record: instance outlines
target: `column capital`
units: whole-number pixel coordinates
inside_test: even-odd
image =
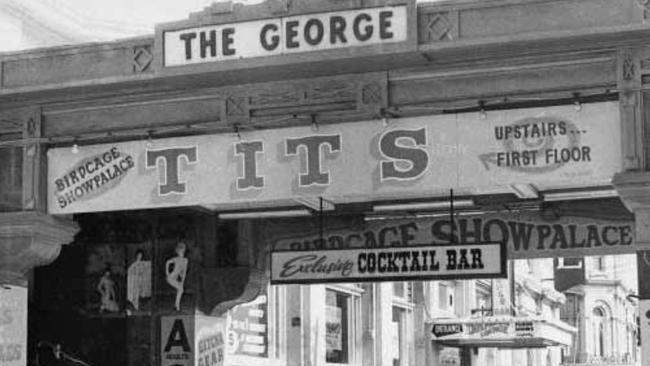
[[[629,211],[634,212],[640,209],[650,209],[650,172],[625,172],[616,174],[613,179],[612,182],[620,198]]]
[[[78,225],[70,219],[48,215],[30,211],[0,213],[0,283],[7,283],[19,285],[25,285],[24,277],[29,270],[37,266],[49,264],[58,256],[62,246],[71,242],[79,229]]]
[[[618,193],[621,200],[628,210],[634,214],[635,220],[635,240],[638,245],[647,245],[650,249],[650,172],[625,172],[616,174],[612,182]]]

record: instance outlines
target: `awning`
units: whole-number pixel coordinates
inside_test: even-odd
[[[430,323],[433,341],[446,346],[457,347],[465,346],[478,347],[517,348],[541,348],[551,346],[570,346],[572,342],[572,336],[578,330],[559,320],[531,317],[500,316],[500,317],[463,318],[449,319],[437,319]]]

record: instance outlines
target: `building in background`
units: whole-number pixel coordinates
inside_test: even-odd
[[[564,365],[585,364],[607,365],[611,363],[622,364],[634,364],[639,362],[639,344],[637,320],[638,316],[636,274],[636,256],[599,256],[576,259],[566,258],[555,262],[560,266],[556,274],[561,282],[563,276],[578,277],[575,271],[582,271],[582,280],[563,291],[568,300],[561,309],[561,318],[579,330],[575,336],[573,345],[564,356]]]

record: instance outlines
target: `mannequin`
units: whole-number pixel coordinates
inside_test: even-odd
[[[174,307],[176,311],[180,311],[181,300],[184,290],[184,284],[186,276],[188,263],[188,259],[185,257],[186,245],[183,241],[179,241],[175,249],[176,255],[166,261],[165,268],[167,283],[176,290],[175,304]]]
[[[97,290],[101,296],[100,313],[105,311],[110,312],[115,312],[119,311],[119,307],[116,300],[115,288],[115,284],[111,277],[111,272],[110,268],[106,268],[102,276],[99,281],[97,286]]]

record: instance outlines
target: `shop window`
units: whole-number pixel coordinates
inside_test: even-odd
[[[325,341],[326,345],[326,362],[337,364],[347,364],[351,358],[350,349],[350,327],[351,295],[329,289],[326,289],[326,308],[325,306],[326,317]]]
[[[454,295],[454,287],[449,283],[442,282],[438,284],[438,301],[439,309],[445,311],[453,311],[455,302]]]
[[[412,302],[412,282],[393,282],[393,296],[398,299],[407,302]]]
[[[568,257],[566,258],[558,258],[558,269],[578,269],[582,268],[583,259],[578,257]]]

